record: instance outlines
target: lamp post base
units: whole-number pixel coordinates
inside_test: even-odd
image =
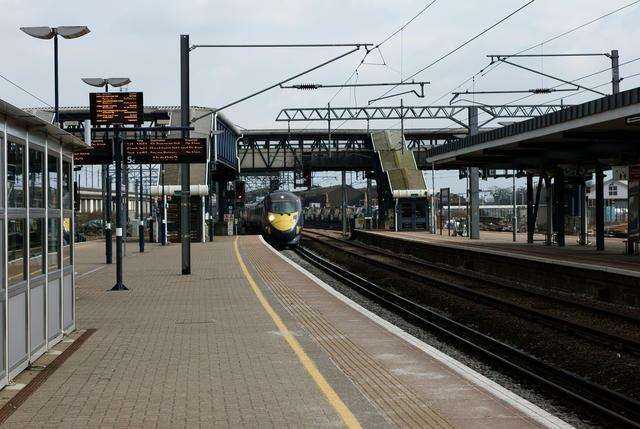
[[[123,291],[130,290],[122,283],[117,283],[109,290],[112,291]]]

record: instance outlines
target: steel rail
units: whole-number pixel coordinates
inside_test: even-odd
[[[427,308],[389,291],[332,263],[300,246],[295,251],[304,259],[328,274],[399,315],[408,321],[429,329],[460,344],[468,349],[505,367],[516,373],[555,391],[567,398],[611,420],[627,427],[640,428],[640,402],[589,381],[577,375],[548,364],[524,352],[435,312]]]
[[[640,342],[628,338],[620,337],[612,333],[553,316],[535,309],[523,306],[507,300],[463,286],[448,282],[424,273],[419,273],[412,270],[380,261],[373,258],[331,243],[316,239],[318,241],[330,247],[375,264],[383,269],[401,274],[418,281],[427,281],[432,285],[448,293],[452,293],[466,299],[472,299],[475,303],[479,300],[485,304],[500,310],[507,310],[531,321],[555,328],[565,332],[570,332],[581,337],[597,341],[620,350],[624,350],[640,355]],[[303,235],[313,239],[306,230]],[[397,255],[392,257],[401,260]],[[343,243],[349,245],[352,243]]]

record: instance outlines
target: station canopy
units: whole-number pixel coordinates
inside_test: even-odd
[[[497,169],[549,170],[560,167],[593,168],[597,163],[605,166],[628,165],[640,163],[640,87],[577,105],[569,106],[562,110],[464,138],[428,149],[425,160],[439,169],[455,169],[469,167]]]

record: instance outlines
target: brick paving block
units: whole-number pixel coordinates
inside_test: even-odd
[[[233,238],[217,238],[215,243],[192,245],[192,276],[180,276],[180,245],[148,245],[145,254],[138,254],[131,245],[125,263],[125,282],[130,292],[107,292],[115,279],[115,266],[106,266],[84,277],[82,273],[102,266],[103,244],[89,243],[76,253],[77,289],[77,325],[79,329],[96,328],[97,332],[59,368],[7,421],[7,427],[47,426],[54,427],[179,427],[295,426],[307,422],[324,426],[341,426],[341,419],[305,370],[278,330],[257,299],[236,261],[233,251]]]

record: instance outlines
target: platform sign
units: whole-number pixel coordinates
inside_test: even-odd
[[[88,165],[111,164],[113,161],[113,153],[112,149],[113,143],[113,139],[100,139],[94,138],[92,140],[92,144],[90,148],[84,149],[74,152],[73,156],[75,165]]]
[[[115,92],[111,93],[90,93],[90,112],[91,122],[93,126],[102,125],[123,124],[141,124],[143,121],[143,92]]]
[[[125,140],[125,152],[132,163],[141,164],[155,164],[162,163],[166,164],[195,163],[206,163],[207,159],[207,138],[161,138],[159,139],[154,138],[148,139]]]

